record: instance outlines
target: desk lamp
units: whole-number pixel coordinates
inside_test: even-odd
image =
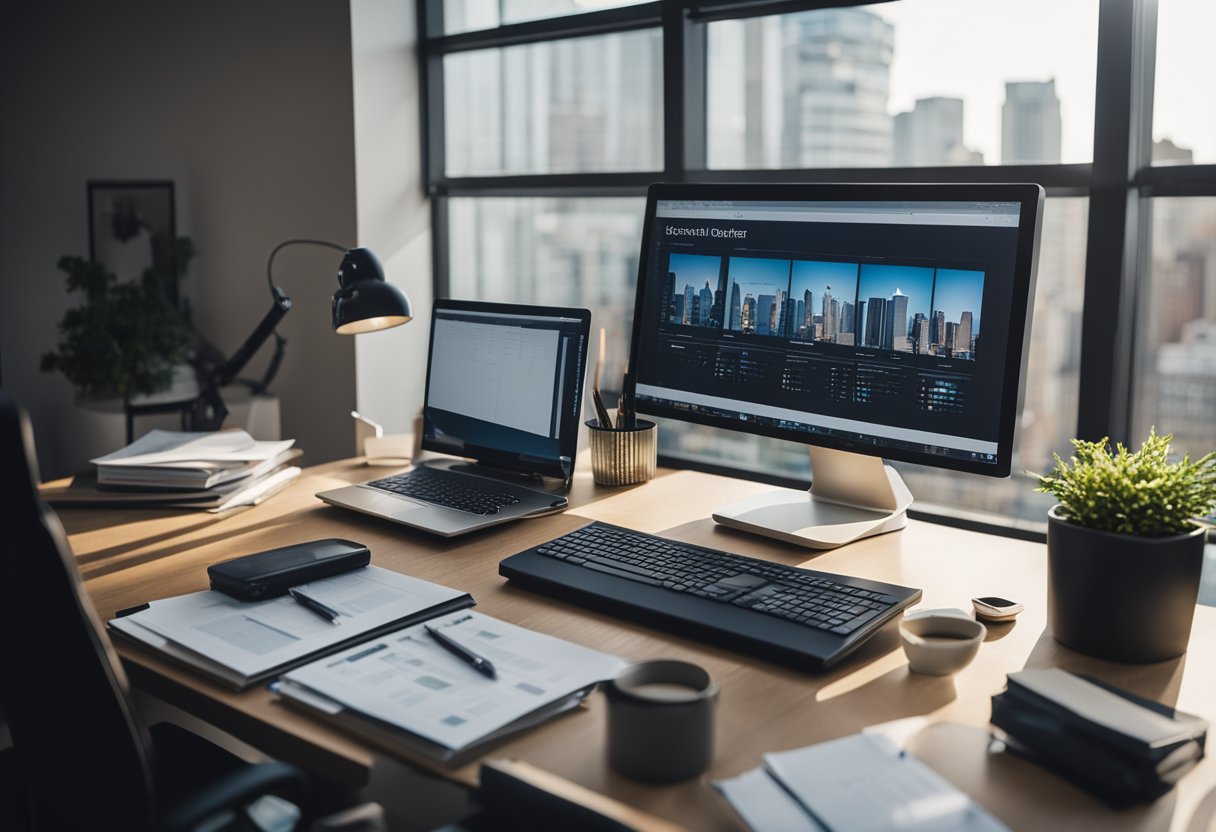
[[[218,430],[228,412],[219,393],[220,388],[231,383],[265,341],[273,334],[276,340],[275,352],[261,381],[254,385],[254,393],[264,391],[275,376],[285,353],[286,339],[275,331],[276,326],[292,307],[292,300],[273,281],[272,272],[275,256],[284,248],[295,245],[311,245],[331,248],[344,253],[337,274],[339,287],[332,297],[332,325],[335,333],[353,335],[399,326],[412,319],[410,300],[399,288],[387,282],[380,261],[370,249],[361,247],[349,249],[336,243],[312,239],[290,239],[279,244],[272,250],[267,263],[267,280],[272,298],[272,306],[252,333],[228,361],[210,371],[203,382],[201,391],[192,409],[190,422],[193,430]]]

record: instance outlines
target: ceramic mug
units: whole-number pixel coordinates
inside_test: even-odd
[[[702,667],[681,661],[657,660],[631,665],[618,674],[605,688],[608,704],[608,750],[611,767],[627,777],[653,783],[670,783],[688,779],[704,772],[712,761],[714,740],[714,718],[719,688]]]
[[[987,633],[986,628],[961,609],[939,609],[933,610],[915,611],[906,615],[899,625],[900,640],[912,671],[929,675],[949,675],[967,666],[974,658]]]

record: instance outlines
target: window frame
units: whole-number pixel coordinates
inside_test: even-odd
[[[448,200],[453,197],[643,197],[651,182],[927,182],[965,183],[1038,182],[1050,197],[1087,197],[1088,209],[1076,436],[1128,443],[1134,403],[1135,338],[1134,312],[1151,276],[1148,266],[1150,199],[1159,196],[1216,196],[1216,164],[1152,166],[1152,105],[1156,50],[1157,0],[1099,0],[1095,92],[1093,156],[1091,163],[925,167],[729,170],[707,170],[706,61],[708,22],[874,3],[855,0],[673,0],[650,2],[449,35],[443,33],[443,0],[417,2],[422,120],[422,169],[432,212],[433,285],[437,298],[450,292]],[[445,174],[443,57],[458,52],[631,31],[660,28],[663,47],[663,169],[657,171],[450,177]],[[761,473],[730,468],[733,473],[768,479]],[[670,459],[667,463],[688,467],[687,459]]]

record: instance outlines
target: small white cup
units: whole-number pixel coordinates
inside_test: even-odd
[[[911,612],[898,625],[903,648],[912,671],[929,675],[949,675],[967,666],[974,658],[987,633],[986,628],[961,609],[935,609]]]

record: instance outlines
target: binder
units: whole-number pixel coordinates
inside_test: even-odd
[[[1132,694],[1096,679],[1055,669],[1028,671],[1009,675],[1007,690],[992,697],[992,722],[1006,733],[1008,749],[1051,770],[1115,807],[1154,800],[1164,794],[1204,756],[1207,721]]]

